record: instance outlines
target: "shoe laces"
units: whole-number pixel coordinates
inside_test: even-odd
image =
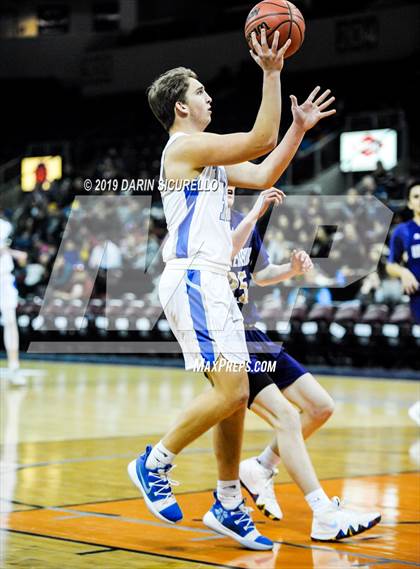
[[[256,528],[250,514],[254,509],[245,506],[244,502],[239,505],[236,511],[232,512],[232,517],[239,516],[238,520],[234,520],[235,525],[243,525],[245,531],[247,532],[251,531]]]
[[[154,478],[155,480],[150,482],[150,487],[155,487],[156,489],[155,494],[165,500],[168,500],[173,494],[172,490],[172,486],[177,486],[181,483],[168,477],[168,473],[176,467],[176,465],[169,465],[169,467],[159,468],[155,471],[149,473],[149,478]]]

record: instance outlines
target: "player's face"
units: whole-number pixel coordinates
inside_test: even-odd
[[[409,195],[408,203],[408,207],[413,211],[415,215],[420,215],[420,185],[416,185],[411,188]]]
[[[212,100],[205,90],[204,86],[196,79],[191,78],[190,81],[186,96],[186,103],[188,107],[190,116],[200,129],[205,129],[211,121],[211,106]]]
[[[235,197],[235,187],[231,186],[228,186],[227,193],[228,207],[231,208],[232,208],[234,203]]]

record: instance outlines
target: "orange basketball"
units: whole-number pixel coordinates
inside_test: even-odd
[[[260,33],[262,28],[266,29],[267,42],[271,46],[275,31],[279,31],[279,48],[290,38],[292,43],[286,51],[285,58],[289,57],[298,51],[304,41],[305,27],[305,22],[301,12],[296,6],[287,0],[264,0],[254,6],[247,18],[245,24],[245,37],[252,50],[251,33],[255,31],[258,41],[260,41]]]

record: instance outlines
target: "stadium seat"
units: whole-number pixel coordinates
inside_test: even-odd
[[[330,305],[324,305],[315,303],[309,312],[306,319],[308,321],[320,321],[331,322],[334,314],[334,307]]]
[[[399,324],[409,324],[412,322],[412,318],[410,308],[408,304],[398,304],[394,309],[389,319],[390,323]]]
[[[349,303],[345,303],[341,306],[339,306],[334,316],[334,321],[341,324],[348,323],[353,323],[360,320],[361,314],[361,308],[360,304]]]
[[[388,320],[389,312],[389,307],[384,304],[373,304],[368,306],[366,310],[361,319],[361,322],[373,324],[378,323],[383,323]]]

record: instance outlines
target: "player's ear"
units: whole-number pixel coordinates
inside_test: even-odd
[[[175,104],[175,112],[180,115],[183,116],[187,116],[188,112],[188,108],[186,104],[181,102],[182,101],[177,101]]]

